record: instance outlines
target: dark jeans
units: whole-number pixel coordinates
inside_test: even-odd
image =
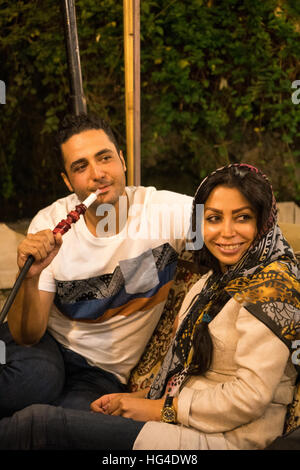
[[[138,434],[145,423],[118,416],[111,416],[97,413],[68,409],[46,405],[33,405],[16,413],[12,416],[0,420],[0,450],[119,450],[131,450]]]
[[[112,374],[95,367],[90,366],[82,356],[61,346],[49,333],[45,334],[38,344],[28,347],[16,344],[11,335],[6,322],[0,326],[0,339],[6,343],[6,363],[0,366],[0,417],[9,416],[15,412],[33,404],[50,404],[72,409],[89,410],[90,403],[102,395],[108,393],[122,392],[126,391],[126,387]]]

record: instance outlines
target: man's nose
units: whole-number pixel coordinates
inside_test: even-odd
[[[92,179],[100,179],[104,177],[105,175],[105,173],[101,164],[96,162],[92,162],[90,165],[90,174]]]

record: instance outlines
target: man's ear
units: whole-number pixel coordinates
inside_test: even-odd
[[[123,153],[120,149],[119,157],[120,155],[120,159],[122,163],[124,171],[125,173],[127,170],[125,160],[123,154]]]
[[[73,188],[71,184],[67,175],[63,172],[61,172],[61,175],[63,180],[70,192],[74,192]]]

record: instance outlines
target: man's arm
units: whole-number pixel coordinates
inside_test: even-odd
[[[51,262],[58,252],[62,243],[62,238],[60,234],[54,236],[51,230],[45,230],[32,235],[28,235],[21,243],[18,248],[18,255],[17,260],[20,271],[31,253],[34,257],[35,261],[28,272],[20,288],[13,304],[8,314],[8,324],[14,340],[19,344],[30,345],[37,343],[45,333],[47,326],[50,309],[54,299],[54,293],[39,290],[38,286],[40,274]]]

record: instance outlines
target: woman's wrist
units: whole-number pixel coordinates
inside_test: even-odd
[[[148,395],[148,390],[149,392],[150,387],[147,387],[147,388],[139,390],[135,392],[132,392],[131,395],[133,397],[139,398],[143,398],[146,399]]]
[[[163,405],[161,409],[161,417],[160,421],[171,424],[177,424],[178,399],[168,395],[165,395]]]

